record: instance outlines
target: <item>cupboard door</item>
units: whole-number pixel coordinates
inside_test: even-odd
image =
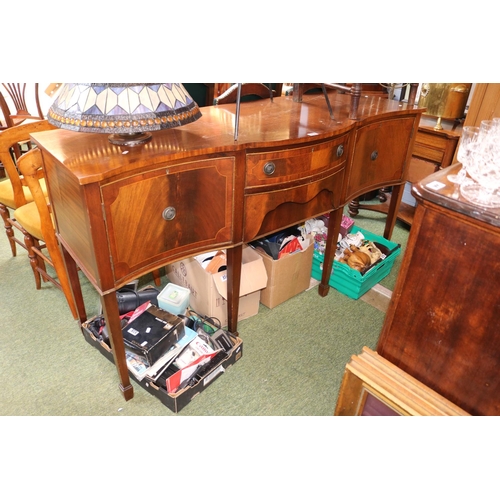
[[[414,125],[415,117],[411,116],[407,118],[397,118],[380,121],[360,127],[356,132],[352,161],[347,182],[347,189],[344,202],[347,202],[354,198],[375,188],[394,185],[403,182],[406,171],[406,160]]]
[[[232,209],[234,158],[207,159],[164,167],[144,174],[120,180],[101,186],[103,208],[108,234],[108,241],[115,279],[120,280],[132,273],[173,256],[181,256],[202,251],[215,245],[230,244],[232,240],[231,220]]]

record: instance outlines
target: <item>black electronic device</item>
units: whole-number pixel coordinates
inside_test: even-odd
[[[119,289],[116,293],[119,311],[120,315],[133,311],[138,307],[148,301],[150,301],[152,305],[158,306],[157,298],[160,292],[160,291],[153,287],[148,287],[138,291],[127,289]]]
[[[179,317],[161,309],[151,304],[149,307],[136,318],[129,322],[122,330],[125,348],[128,351],[132,353],[146,364],[151,366],[176,343],[185,335],[184,323]]]

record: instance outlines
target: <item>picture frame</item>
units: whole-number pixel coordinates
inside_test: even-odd
[[[345,369],[334,414],[336,416],[469,416],[469,414],[456,405],[394,365],[371,349],[364,347],[361,354],[352,356]]]

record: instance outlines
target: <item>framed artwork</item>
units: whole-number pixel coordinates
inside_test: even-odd
[[[365,346],[360,355],[354,355],[346,366],[335,410],[335,416],[468,416],[469,414],[451,402]]]

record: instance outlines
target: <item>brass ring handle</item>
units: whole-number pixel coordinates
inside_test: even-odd
[[[378,151],[376,150],[371,153],[371,160],[373,161],[377,159],[378,155]]]
[[[165,208],[162,214],[162,216],[165,220],[169,221],[174,219],[176,215],[176,209],[173,207],[169,207]]]
[[[270,175],[274,174],[276,167],[274,163],[272,162],[268,162],[264,165],[263,170],[266,175]]]

